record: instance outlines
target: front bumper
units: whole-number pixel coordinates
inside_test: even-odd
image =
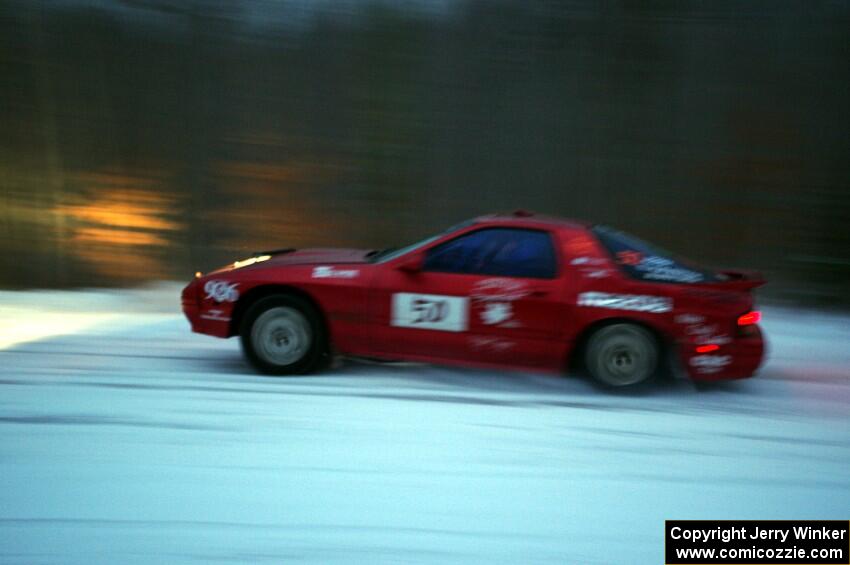
[[[183,312],[189,322],[193,332],[200,333],[217,337],[226,338],[230,336],[230,327],[232,307],[232,303],[220,304],[202,298],[201,279],[195,279],[183,289],[181,296],[181,304]]]

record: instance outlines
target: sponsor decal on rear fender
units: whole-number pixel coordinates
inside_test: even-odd
[[[673,306],[672,298],[646,295],[616,294],[600,292],[586,292],[579,294],[577,304],[581,306],[656,313],[662,313],[671,311]]]

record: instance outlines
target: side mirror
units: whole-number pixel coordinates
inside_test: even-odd
[[[396,268],[401,271],[409,273],[415,273],[420,272],[423,268],[423,256],[419,253],[412,253],[401,259]]]

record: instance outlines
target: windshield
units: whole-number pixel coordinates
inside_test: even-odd
[[[370,261],[374,263],[380,263],[388,261],[425,246],[437,240],[447,234],[470,225],[474,222],[470,220],[453,226],[438,234],[429,237],[401,248],[390,248],[378,251],[369,256]]]
[[[665,250],[624,232],[606,226],[598,225],[591,229],[600,242],[613,257],[620,267],[630,276],[637,279],[658,282],[689,283],[712,282],[718,280],[716,274],[695,265]]]

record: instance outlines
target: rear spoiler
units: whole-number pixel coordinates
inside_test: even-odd
[[[750,290],[765,285],[767,282],[761,272],[749,270],[731,270],[724,269],[717,271],[721,278],[717,283],[709,283],[715,284],[724,288],[731,288],[743,290]]]

